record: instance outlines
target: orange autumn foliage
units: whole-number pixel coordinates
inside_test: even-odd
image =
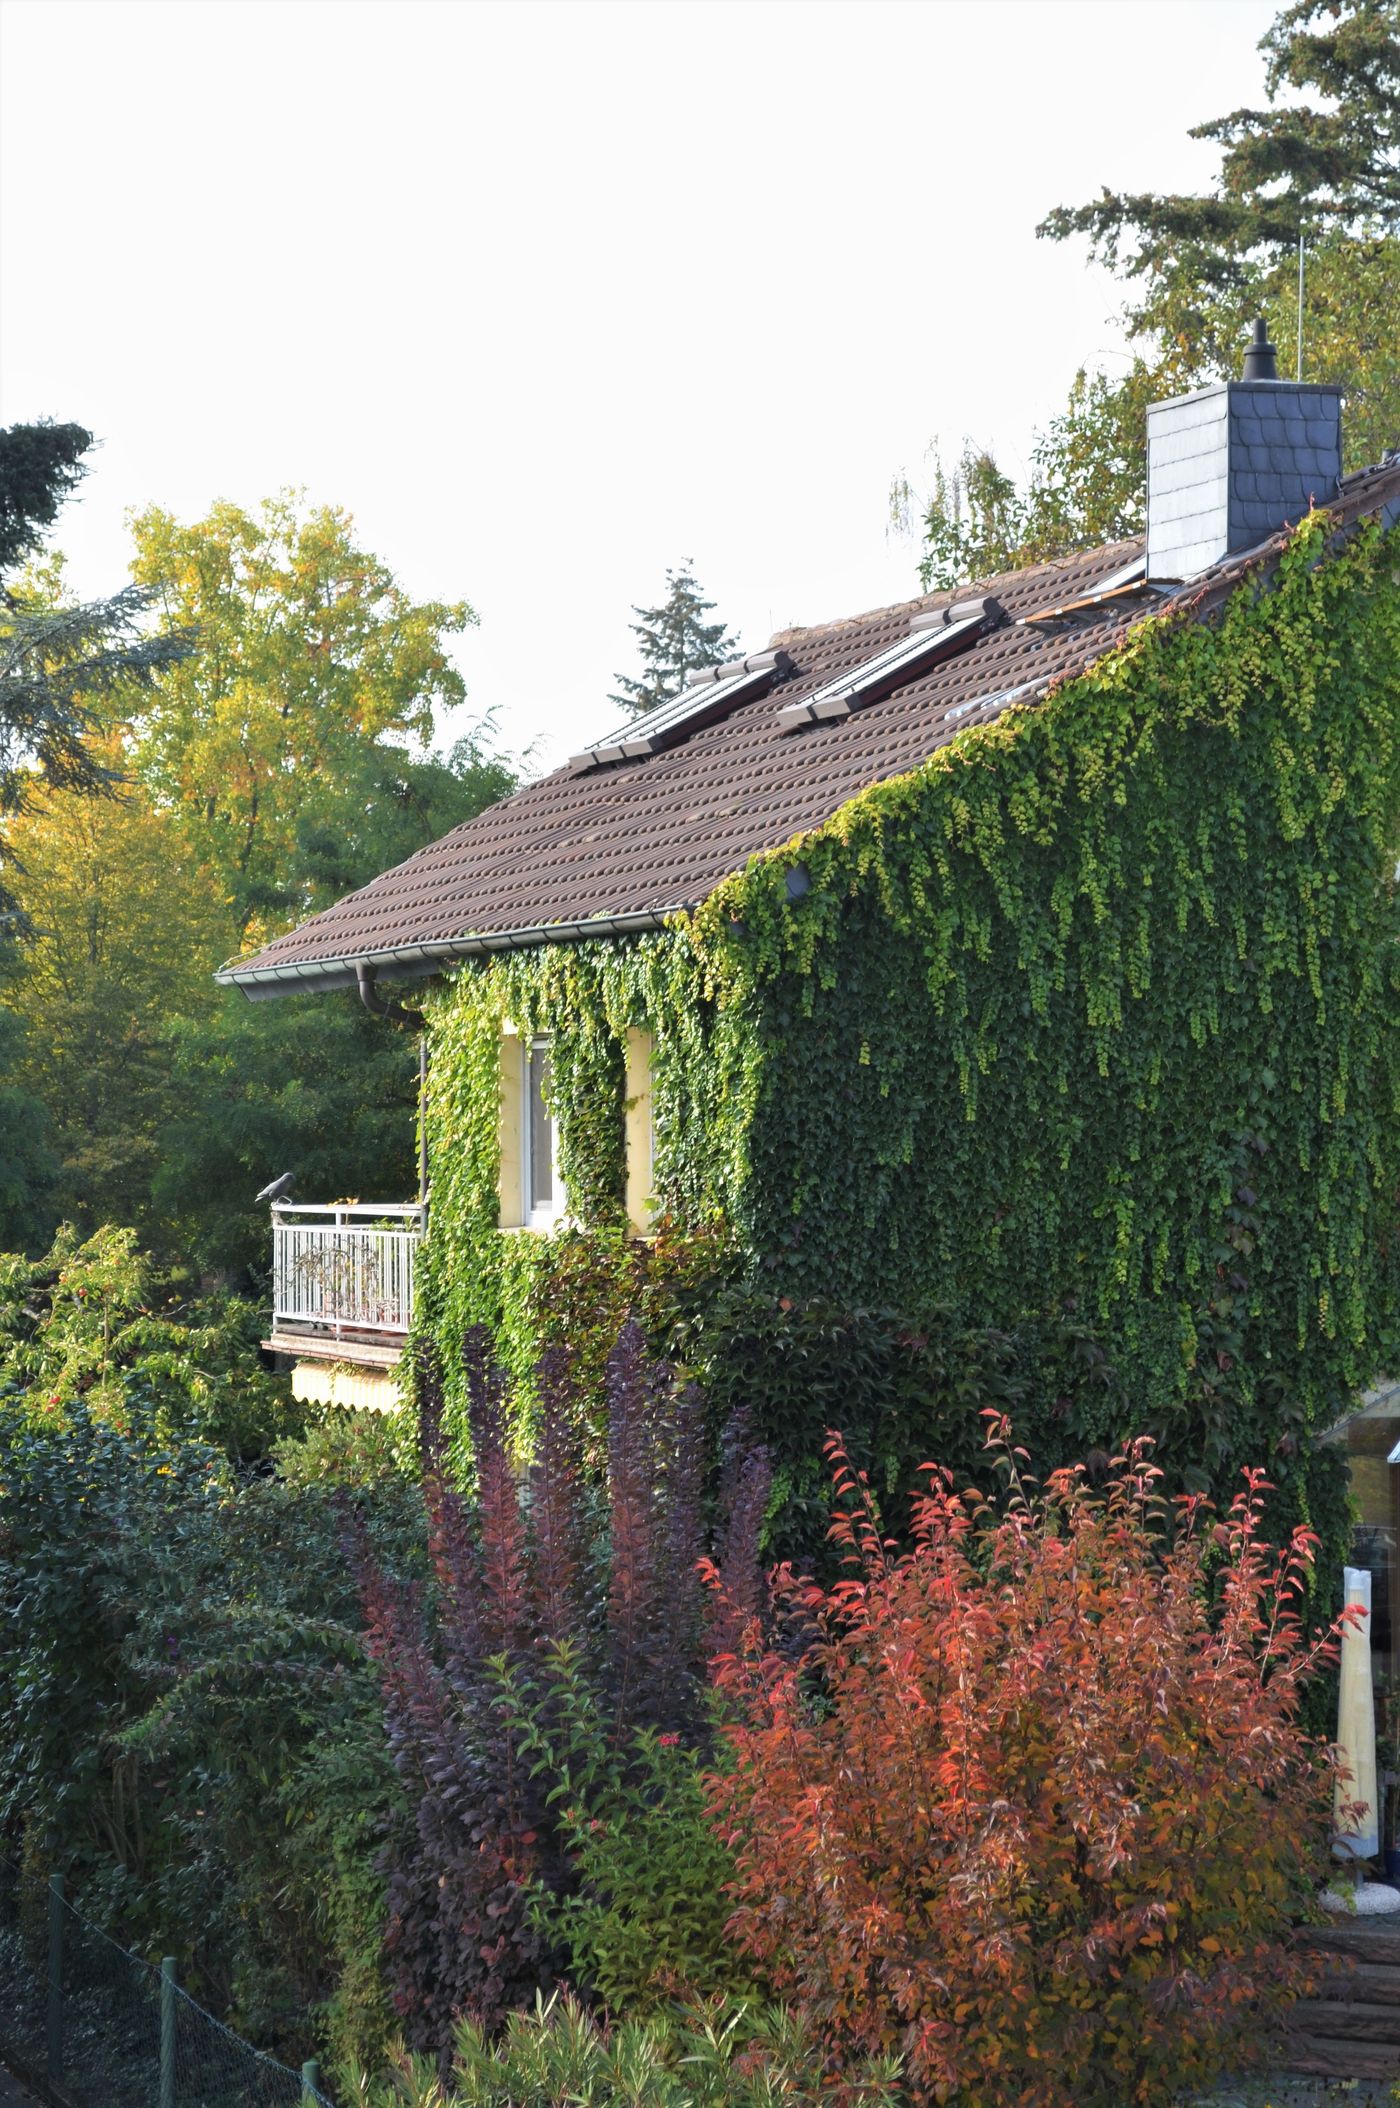
[[[1288,1934],[1326,1869],[1329,1755],[1299,1727],[1299,1696],[1333,1642],[1306,1639],[1299,1612],[1315,1542],[1303,1529],[1279,1552],[1260,1537],[1266,1480],[1253,1473],[1223,1522],[1198,1497],[1165,1503],[1145,1443],[1114,1462],[1100,1490],[1079,1469],[1054,1474],[1042,1491],[1024,1477],[1005,1423],[990,1418],[1009,1493],[995,1509],[931,1466],[908,1550],[883,1539],[870,1491],[830,1437],[848,1577],[827,1591],[781,1568],[774,1578],[779,1639],[765,1646],[756,1624],[714,1671],[735,1712],[729,1763],[709,1781],[712,1813],[737,1859],[731,1934],[770,1984],[820,2030],[837,2056],[897,2050],[915,2097],[987,2108],[1166,2102],[1265,2046],[1271,2022],[1305,1980]]]

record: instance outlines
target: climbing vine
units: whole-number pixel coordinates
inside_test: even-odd
[[[723,1273],[733,1264],[725,1226],[736,1210],[736,1180],[725,1133],[732,1123],[727,1051],[736,1043],[730,1020],[722,1018],[687,930],[581,947],[544,947],[464,969],[450,988],[430,1000],[431,1059],[425,1112],[432,1174],[432,1234],[427,1245],[417,1325],[438,1340],[452,1390],[459,1345],[472,1325],[488,1324],[524,1399],[541,1345],[553,1339],[569,1345],[579,1363],[583,1391],[601,1398],[602,1369],[627,1311],[659,1285]],[[549,1034],[552,1041],[552,1095],[569,1217],[551,1234],[499,1229],[501,1064],[509,1030],[519,1035]],[[625,1044],[629,1028],[651,1032],[658,1236],[642,1242],[630,1233],[625,1212]]]
[[[639,940],[542,947],[466,968],[434,1003],[429,1121],[433,1217],[424,1319],[448,1350],[468,1322],[486,1321],[522,1366],[562,1305],[611,1310],[671,1270],[736,1269],[786,1301],[930,1311],[1026,1337],[1053,1313],[1091,1331],[1114,1376],[1076,1416],[1073,1439],[1111,1444],[1130,1426],[1152,1426],[1182,1474],[1228,1479],[1240,1461],[1268,1461],[1292,1511],[1338,1525],[1340,1470],[1311,1440],[1395,1351],[1393,1221],[1400,1162],[1396,860],[1400,837],[1400,536],[1368,525],[1341,542],[1315,514],[1269,573],[1247,579],[1208,620],[1164,614],[1042,702],[966,732],[918,769],[862,793],[824,825],[726,880],[695,915]],[[498,1063],[503,1020],[552,1035],[563,1172],[577,1224],[545,1238],[496,1231]],[[673,1230],[655,1249],[629,1240],[623,1209],[623,1042],[629,1026],[654,1034],[658,1196]]]

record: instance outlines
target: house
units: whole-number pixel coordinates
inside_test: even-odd
[[[1227,1485],[1240,1463],[1268,1463],[1284,1504],[1339,1541],[1348,1495],[1327,1429],[1349,1427],[1376,1558],[1391,1559],[1400,1399],[1355,1399],[1396,1357],[1397,1194],[1400,1190],[1400,456],[1341,480],[1340,391],[1279,381],[1259,340],[1241,378],[1151,409],[1146,536],[842,621],[782,632],[760,653],[721,667],[258,953],[220,974],[256,999],[426,983],[430,1213],[356,1223],[280,1209],[276,1345],[297,1354],[303,1394],[373,1396],[401,1347],[417,1263],[417,1322],[450,1356],[467,1323],[489,1323],[508,1358],[528,1364],[541,1337],[624,1289],[655,1221],[667,1224],[656,1267],[696,1265],[710,1237],[783,1301],[949,1310],[1016,1334],[1070,1311],[1115,1373],[1111,1401],[1047,1363],[1036,1379],[1048,1425],[1063,1407],[1077,1443],[1115,1441],[1140,1401],[1179,1477]]]

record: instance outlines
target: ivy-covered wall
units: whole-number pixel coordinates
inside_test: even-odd
[[[431,1230],[422,1265],[416,1328],[436,1341],[451,1383],[467,1327],[487,1324],[523,1390],[542,1343],[564,1339],[598,1376],[627,1311],[651,1283],[727,1266],[739,1193],[738,1098],[729,1081],[738,1019],[731,1005],[719,1005],[689,928],[635,939],[541,947],[465,968],[447,990],[429,999],[430,1062],[425,1111],[431,1179]],[[553,1038],[552,1084],[562,1179],[569,1198],[569,1225],[547,1235],[498,1227],[500,1069],[508,1030]],[[625,1044],[629,1028],[652,1033],[656,1186],[669,1224],[656,1244],[641,1244],[629,1233],[625,1210]]]
[[[1294,1512],[1339,1511],[1339,1472],[1309,1440],[1395,1352],[1392,1228],[1400,1166],[1400,917],[1394,876],[1400,837],[1400,535],[1366,527],[1336,546],[1320,516],[1301,529],[1272,576],[1245,584],[1209,623],[1162,617],[1042,703],[965,734],[914,773],[869,790],[819,830],[726,882],[697,915],[650,939],[540,948],[463,971],[434,1007],[428,1112],[433,1212],[422,1320],[450,1351],[467,1321],[487,1320],[522,1366],[543,1334],[597,1321],[669,1268],[704,1268],[727,1240],[751,1275],[784,1299],[929,1310],[1015,1333],[1067,1312],[1094,1334],[1113,1373],[1073,1435],[1109,1442],[1130,1424],[1154,1427],[1180,1471],[1227,1477],[1237,1459],[1269,1462]],[[564,1176],[580,1229],[545,1238],[495,1229],[499,1037],[503,1019],[552,1035]],[[654,1033],[658,1193],[681,1234],[648,1254],[627,1243],[621,1203],[623,1035],[631,1025]],[[799,860],[809,885],[791,900],[786,877]]]

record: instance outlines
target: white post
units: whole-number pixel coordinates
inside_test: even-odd
[[[1344,1607],[1359,1608],[1365,1615],[1346,1624],[1341,1645],[1338,1730],[1337,1744],[1348,1777],[1337,1779],[1334,1790],[1334,1856],[1356,1861],[1374,1857],[1379,1850],[1379,1820],[1370,1634],[1372,1576],[1366,1569],[1344,1568]],[[1350,1805],[1365,1803],[1358,1814]]]

